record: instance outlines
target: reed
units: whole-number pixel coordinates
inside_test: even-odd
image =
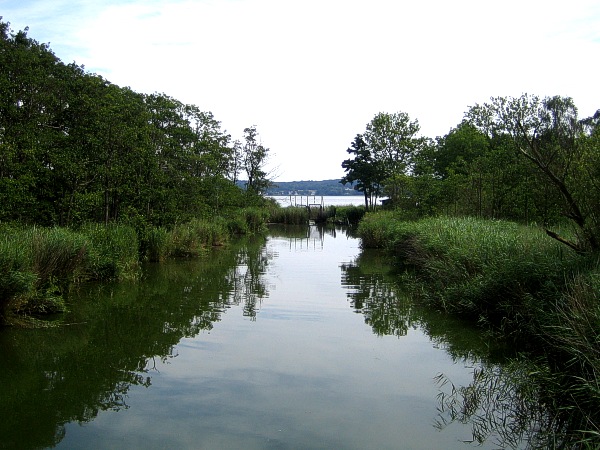
[[[88,279],[103,280],[113,279],[114,280],[137,279],[140,275],[139,252],[139,242],[135,230],[131,226],[115,224],[104,225],[100,224],[88,224],[81,228],[80,232],[89,240],[90,246],[86,261],[86,270]]]
[[[600,442],[600,336],[600,257],[596,255],[581,256],[546,235],[541,229],[508,222],[461,218],[437,217],[411,222],[402,221],[392,212],[366,215],[358,230],[364,246],[380,247],[395,255],[400,268],[416,277],[418,285],[414,292],[425,302],[434,307],[474,321],[517,345],[520,350],[534,356],[538,366],[529,372],[544,392],[544,401],[552,416],[552,431],[576,446],[567,448],[599,448]]]
[[[307,208],[302,206],[293,206],[283,207],[277,206],[269,209],[269,222],[272,223],[286,224],[295,225],[306,224],[309,220],[309,216]]]
[[[243,209],[242,208],[241,213],[244,218],[247,225],[248,233],[252,234],[261,232],[266,229],[266,225],[268,221],[269,215],[268,209],[259,207],[247,207]]]
[[[366,210],[364,206],[347,205],[345,206],[340,206],[332,207],[332,215],[330,212],[330,218],[329,220],[339,224],[354,225],[358,224],[363,218],[366,214]]]
[[[171,243],[171,236],[167,229],[163,227],[156,227],[148,230],[145,234],[145,245],[146,251],[144,256],[151,262],[160,262],[165,260],[169,254]]]
[[[23,239],[19,239],[12,233],[9,234],[5,227],[2,231],[0,239],[0,322],[5,323],[9,322],[9,317],[14,309],[31,297],[35,287],[36,276],[28,263],[26,255],[26,244]]]
[[[1,315],[4,322],[11,322],[10,316],[25,314],[34,315],[62,312],[67,309],[62,295],[69,291],[72,285],[85,275],[85,261],[88,249],[87,240],[81,234],[61,228],[38,228],[3,227],[0,245],[0,279]]]
[[[197,257],[204,253],[206,248],[212,246],[222,245],[227,241],[229,233],[226,221],[222,220],[211,220],[193,219],[186,223],[176,225],[170,232],[168,237],[166,237],[166,255],[173,257]]]

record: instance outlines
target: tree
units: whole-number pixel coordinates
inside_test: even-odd
[[[364,194],[365,202],[365,206],[367,210],[373,209],[377,199],[381,194],[381,182],[384,177],[383,167],[380,161],[374,159],[370,149],[365,142],[362,135],[358,134],[347,150],[347,153],[355,156],[351,159],[344,160],[341,164],[347,174],[339,181],[343,184],[354,184],[354,188]]]
[[[596,251],[600,249],[598,220],[597,189],[596,182],[590,174],[586,174],[587,161],[598,152],[598,144],[584,145],[594,140],[585,136],[584,122],[578,120],[577,110],[571,98],[556,96],[542,99],[525,94],[518,98],[492,98],[490,102],[470,108],[466,115],[471,122],[489,136],[507,135],[511,140],[514,148],[543,174],[545,182],[554,189],[558,198],[562,198],[565,216],[572,220],[578,231],[578,242],[572,242],[547,229],[548,235],[566,244],[578,252],[583,252],[587,250]]]
[[[358,189],[365,194],[365,200],[367,207],[372,206],[372,200],[383,193],[389,196],[392,202],[397,202],[402,195],[410,195],[406,191],[405,175],[409,175],[412,169],[414,157],[424,144],[424,139],[415,137],[419,130],[418,121],[411,121],[406,113],[400,112],[391,114],[387,113],[379,113],[367,124],[365,133],[356,137],[348,153],[356,155],[354,159],[345,160],[342,165],[348,174],[342,179],[342,183],[357,182]]]
[[[246,188],[249,193],[260,195],[272,184],[264,167],[267,161],[269,149],[265,147],[259,142],[258,133],[255,125],[244,129],[244,136],[245,142],[243,148],[243,164],[247,178],[246,184]]]
[[[393,203],[398,201],[400,196],[407,194],[404,189],[404,179],[402,175],[410,174],[413,164],[413,158],[423,145],[423,139],[415,137],[420,128],[417,120],[411,121],[409,115],[403,112],[396,113],[378,113],[367,125],[364,135],[364,139],[367,145],[371,150],[374,159],[382,166],[383,176],[381,183],[384,187],[384,193],[388,195]]]

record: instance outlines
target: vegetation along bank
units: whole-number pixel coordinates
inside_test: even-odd
[[[598,375],[600,368],[600,280],[599,276],[600,240],[600,112],[582,120],[572,99],[558,96],[546,98],[524,95],[516,98],[492,98],[490,103],[470,107],[461,123],[446,136],[434,140],[418,136],[419,124],[405,113],[379,113],[354,140],[342,165],[347,174],[341,182],[352,183],[365,197],[365,208],[376,211],[378,198],[386,196],[389,211],[371,212],[360,223],[359,232],[364,247],[382,247],[395,257],[401,276],[411,283],[418,298],[433,307],[472,320],[513,346],[515,354],[525,354],[533,366],[525,376],[536,383],[542,420],[539,428],[549,438],[541,448],[597,448],[600,444],[600,382]],[[485,397],[470,394],[464,397],[473,403],[464,407],[475,412]]]
[[[364,195],[364,209],[329,209],[316,219],[353,222],[369,211],[358,228],[364,245],[384,247],[395,256],[402,272],[410,275],[423,301],[444,311],[459,314],[512,341],[518,350],[529,353],[538,366],[529,372],[548,393],[541,399],[552,412],[550,419],[576,445],[596,448],[600,442],[600,351],[600,317],[598,260],[600,251],[600,113],[581,119],[572,98],[557,96],[545,98],[525,94],[519,97],[500,97],[469,107],[463,120],[442,137],[430,138],[419,135],[419,123],[403,112],[377,114],[351,142],[341,182]],[[200,256],[208,246],[223,244],[232,234],[258,232],[266,222],[303,223],[308,219],[306,209],[280,209],[263,197],[272,183],[265,169],[269,154],[254,125],[245,128],[239,141],[226,132],[213,114],[163,94],[141,94],[114,84],[76,64],[64,64],[48,47],[28,37],[26,31],[12,32],[7,22],[0,22],[0,299],[0,313],[3,323],[30,322],[25,318],[64,310],[64,295],[75,283],[87,280],[136,278],[142,260]],[[386,211],[375,213],[380,198],[386,197]]]

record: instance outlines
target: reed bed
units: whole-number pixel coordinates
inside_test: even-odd
[[[287,207],[275,206],[269,209],[269,222],[273,223],[295,225],[305,224],[309,222],[309,216],[307,208],[302,206],[289,206]]]
[[[332,221],[336,223],[350,225],[356,225],[362,220],[366,213],[366,208],[363,206],[348,205],[344,206],[340,206],[330,207],[331,211],[329,214],[328,220]]]
[[[320,223],[328,222],[347,225],[355,225],[362,219],[365,213],[365,208],[362,206],[355,206],[351,205],[345,206],[335,206],[331,205],[323,208],[311,217],[307,208],[303,206],[291,206],[283,207],[276,205],[269,208],[269,222],[274,223],[295,225],[306,224],[312,219]]]
[[[237,211],[228,218],[194,219],[186,223],[178,224],[169,229],[162,227],[153,228],[140,226],[138,231],[132,226],[121,224],[87,224],[78,229],[29,227],[0,223],[0,324],[24,324],[23,318],[64,311],[66,307],[64,297],[74,284],[91,280],[135,280],[141,275],[141,260],[160,261],[173,257],[197,257],[203,254],[208,247],[224,245],[232,234],[260,232],[265,226],[268,214],[266,209],[248,207]]]
[[[520,323],[531,318],[543,305],[538,303],[539,298],[549,299],[557,296],[564,286],[567,279],[582,263],[581,258],[561,244],[545,235],[542,230],[504,221],[493,221],[470,218],[437,217],[410,222],[398,220],[392,211],[367,216],[358,229],[364,246],[385,248],[396,255],[400,266],[414,271],[420,279],[428,284],[423,296],[428,303],[440,309],[460,314],[492,326],[504,327],[505,332],[513,328],[522,329]]]
[[[126,225],[112,224],[107,225],[97,224],[90,224],[81,228],[80,232],[89,240],[90,246],[88,251],[86,264],[87,278],[97,280],[112,279],[116,280],[135,279],[140,275],[139,246],[138,236],[134,228]]]
[[[222,245],[228,240],[228,232],[226,223],[221,220],[214,220],[210,221],[198,219],[194,219],[189,222],[177,225],[164,237],[164,253],[170,257],[197,257],[203,254],[208,247]]]
[[[396,256],[398,268],[412,280],[415,295],[429,305],[474,321],[501,338],[513,342],[519,350],[533,355],[538,367],[528,376],[540,386],[551,415],[552,433],[560,434],[563,442],[570,442],[565,448],[600,448],[600,263],[598,255],[579,255],[546,235],[543,230],[509,222],[447,217],[429,218],[411,222],[402,221],[393,211],[366,215],[358,230],[363,246],[383,248]]]

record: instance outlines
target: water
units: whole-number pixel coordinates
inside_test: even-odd
[[[0,340],[3,368],[0,372],[0,447],[87,449],[139,448],[218,449],[466,449],[472,436],[472,425],[454,423],[438,429],[440,387],[435,378],[442,373],[458,386],[469,384],[486,342],[464,325],[416,307],[408,296],[399,293],[385,257],[375,252],[360,252],[359,242],[340,229],[310,227],[275,228],[268,238],[240,242],[238,246],[214,251],[208,258],[148,266],[145,281],[87,287],[72,295],[77,301],[56,328],[41,330],[2,330]]]
[[[291,206],[313,204],[323,204],[325,207],[330,206],[346,206],[350,205],[357,206],[361,206],[365,204],[364,196],[295,196],[270,196],[274,199],[282,206]]]

